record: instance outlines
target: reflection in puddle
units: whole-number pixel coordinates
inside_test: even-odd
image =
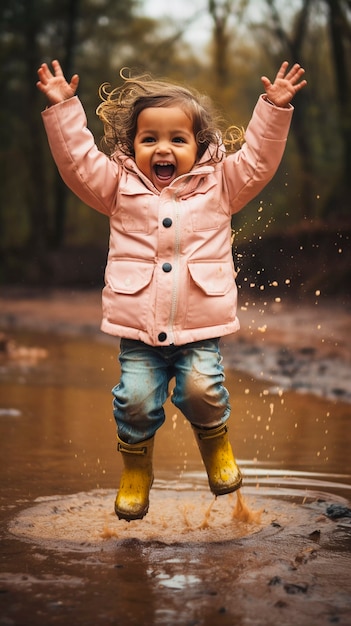
[[[184,574],[177,574],[170,577],[165,573],[157,573],[154,577],[160,584],[161,586],[166,587],[173,589],[181,590],[190,585],[201,582],[200,578],[194,575]],[[153,569],[147,572],[149,575],[153,575]]]
[[[19,417],[21,416],[21,412],[19,410],[12,408],[8,407],[10,408],[0,408],[0,417]]]

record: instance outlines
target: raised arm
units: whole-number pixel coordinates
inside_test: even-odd
[[[258,194],[273,177],[278,167],[284,152],[293,110],[290,103],[296,93],[306,85],[307,81],[303,79],[304,69],[298,64],[294,64],[288,71],[288,62],[283,62],[275,77],[273,84],[265,75],[261,78],[266,94],[260,97],[245,133],[246,140],[240,151],[226,158],[223,168],[226,178],[228,192],[232,213],[237,212]]]
[[[57,104],[74,96],[78,87],[79,77],[76,73],[68,84],[64,76],[59,61],[55,60],[51,62],[54,73],[52,73],[47,64],[43,63],[38,70],[39,81],[36,83],[39,90],[46,95],[48,102],[52,105]]]
[[[262,76],[261,78],[268,100],[275,105],[279,107],[284,107],[288,105],[297,92],[303,88],[307,84],[307,80],[301,80],[305,70],[298,64],[294,64],[291,69],[287,72],[289,63],[285,61],[282,64],[275,78],[273,84],[266,76]]]
[[[110,159],[98,149],[93,136],[87,127],[87,122],[84,110],[78,98],[74,97],[80,79],[76,73],[68,84],[65,78],[59,62],[55,60],[52,63],[53,73],[44,62],[38,70],[39,80],[37,84],[38,89],[45,94],[50,105],[57,105],[50,106],[43,111],[42,116],[52,154],[61,175],[68,187],[84,202],[95,209],[109,216],[114,209],[114,203],[120,176],[120,168],[116,161]]]

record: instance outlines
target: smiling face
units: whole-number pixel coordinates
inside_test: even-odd
[[[148,177],[159,191],[168,186],[175,178],[190,171],[196,161],[198,148],[195,139],[192,121],[180,107],[151,107],[143,109],[138,116],[136,133],[134,141],[134,150],[136,163],[141,172]]]

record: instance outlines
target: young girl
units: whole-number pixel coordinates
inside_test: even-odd
[[[53,74],[45,63],[40,67],[38,87],[46,96],[50,105],[42,114],[53,156],[64,181],[82,201],[110,218],[110,242],[103,294],[103,331],[121,337],[120,350],[121,378],[113,390],[118,449],[122,454],[124,466],[115,504],[116,515],[121,519],[141,519],[148,511],[150,490],[153,480],[152,458],[155,433],[165,420],[164,404],[168,395],[170,379],[176,378],[171,400],[189,421],[194,431],[212,491],[216,496],[232,492],[241,486],[242,478],[229,442],[226,424],[230,413],[228,392],[224,386],[224,376],[219,344],[220,337],[238,330],[239,322],[236,316],[237,292],[231,245],[231,217],[260,192],[273,176],[282,158],[293,110],[290,100],[306,83],[302,78],[304,71],[297,63],[288,72],[288,62],[282,64],[273,83],[266,77],[261,77],[266,94],[260,96],[245,134],[245,142],[237,153],[228,154],[207,99],[193,91],[148,77],[124,78],[123,85],[108,93],[104,85],[100,90],[102,101],[97,112],[104,125],[104,143],[108,156],[98,149],[86,125],[86,117],[76,93],[79,77],[75,75],[67,82],[57,61],[52,61]]]

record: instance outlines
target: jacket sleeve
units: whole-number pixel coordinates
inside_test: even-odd
[[[118,164],[98,149],[93,136],[87,127],[87,122],[84,110],[78,98],[74,97],[61,103],[51,106],[42,112],[42,116],[52,154],[62,178],[69,188],[84,202],[101,213],[108,215],[112,213],[117,190],[120,173]]]
[[[293,107],[285,108],[276,107],[266,102],[261,95],[245,133],[245,143],[239,151],[227,157],[223,165],[224,181],[232,214],[238,212],[262,190],[273,177],[281,161],[285,148],[293,111]]]

